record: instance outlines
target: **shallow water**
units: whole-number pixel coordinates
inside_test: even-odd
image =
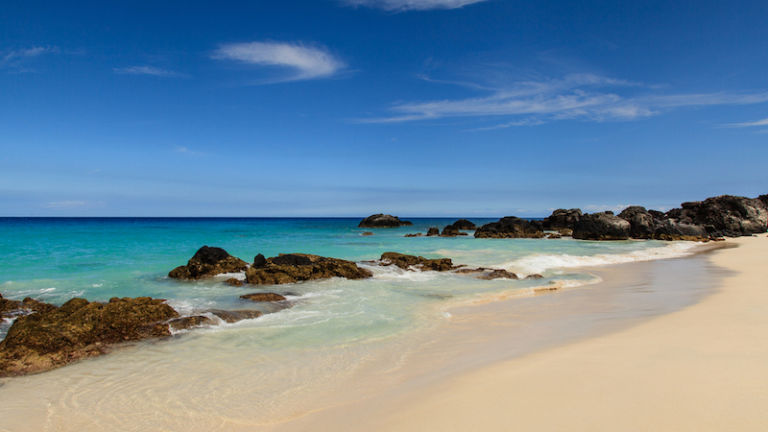
[[[406,238],[402,235],[452,223],[453,219],[414,219],[415,226],[374,230],[375,236],[362,236],[355,219],[0,219],[0,292],[7,298],[33,297],[59,304],[74,296],[103,301],[111,297],[147,295],[169,299],[170,304],[184,313],[210,308],[246,308],[254,305],[237,299],[239,295],[261,289],[226,286],[222,278],[196,282],[178,282],[165,276],[171,268],[183,264],[203,244],[222,247],[249,262],[256,253],[305,252],[360,261],[374,260],[387,251],[451,258],[458,264],[500,267],[522,274],[542,273],[545,279],[481,281],[470,276],[429,272],[410,272],[363,263],[374,272],[374,279],[354,281],[336,279],[266,288],[291,295],[294,307],[251,320],[187,332],[167,340],[147,342],[122,348],[109,355],[39,375],[0,381],[0,426],[14,431],[31,418],[36,429],[73,430],[80,428],[130,430],[230,429],[271,424],[317,407],[308,394],[326,394],[349,384],[349,378],[376,365],[377,374],[397,369],[413,351],[431,341],[432,331],[451,319],[452,308],[530,293],[533,287],[555,283],[572,287],[597,281],[593,273],[583,270],[584,266],[624,263],[687,255],[694,250],[695,244],[645,241],[599,242],[536,239]],[[489,221],[476,218],[477,225]]]

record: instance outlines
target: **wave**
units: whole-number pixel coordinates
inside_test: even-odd
[[[554,254],[535,254],[501,264],[500,267],[521,275],[528,275],[538,273],[543,273],[549,270],[566,268],[589,267],[674,258],[691,255],[701,243],[681,242],[658,247],[648,248],[625,253],[586,255]]]
[[[373,273],[373,278],[375,279],[387,281],[407,281],[420,282],[432,280],[440,277],[440,273],[432,271],[411,271],[402,269],[394,265],[385,266],[368,264],[358,263],[359,267],[367,269]]]

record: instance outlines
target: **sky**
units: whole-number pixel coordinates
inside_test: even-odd
[[[46,2],[6,0],[0,10],[0,216],[361,216],[381,212],[407,216],[546,216],[555,208],[579,207],[589,212],[637,204],[664,210],[688,201],[724,194],[755,196],[768,192],[768,1],[641,1],[395,0]]]

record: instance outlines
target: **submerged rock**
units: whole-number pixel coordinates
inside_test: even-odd
[[[245,283],[241,280],[236,278],[230,278],[226,280],[225,279],[225,284],[232,286],[237,286],[237,287],[245,285],[243,284]]]
[[[497,222],[486,224],[475,231],[474,236],[477,238],[544,238],[543,225],[540,221],[531,221],[512,216],[502,218]]]
[[[439,236],[446,237],[465,236],[469,234],[460,231],[456,226],[452,225],[449,225],[445,227]]]
[[[405,234],[404,237],[410,237],[408,238],[416,237],[420,237],[424,234],[420,233],[408,233],[410,234]]]
[[[575,225],[573,233],[573,238],[577,239],[594,240],[625,240],[630,238],[630,223],[623,219],[614,215],[611,212],[596,213],[583,215]]]
[[[103,354],[114,344],[170,335],[168,321],[179,317],[178,313],[161,299],[140,298],[113,298],[108,303],[90,302],[84,299],[75,298],[58,307],[51,305],[40,307],[40,301],[35,304],[39,311],[17,318],[0,344],[0,377],[46,371],[78,360]]]
[[[282,284],[302,281],[340,277],[351,279],[362,279],[372,277],[372,272],[359,267],[353,262],[340,259],[307,254],[293,253],[295,254],[284,254],[266,259],[265,265],[261,267],[251,267],[246,270],[246,281],[250,284]]]
[[[227,273],[240,272],[245,270],[247,266],[246,262],[236,257],[232,256],[223,249],[216,247],[202,246],[188,262],[186,266],[180,266],[172,270],[168,276],[175,279],[194,280],[213,276],[218,274]]]
[[[255,302],[271,302],[284,301],[287,299],[284,296],[276,293],[252,293],[239,296],[242,299],[249,300]]]
[[[429,227],[426,235],[429,236],[436,236],[440,235],[440,232],[438,228],[436,227]]]
[[[500,269],[496,269],[477,277],[480,279],[488,280],[499,279],[514,279],[516,280],[520,278],[517,275],[506,270]]]
[[[358,227],[363,228],[380,228],[391,227],[408,226],[412,225],[412,222],[408,221],[401,220],[395,216],[383,214],[376,214],[368,217],[364,219],[359,223]]]
[[[419,256],[408,255],[394,252],[387,252],[381,255],[381,262],[385,265],[394,265],[400,268],[407,270],[417,269],[423,271],[448,271],[456,269],[450,258],[430,259]]]
[[[369,231],[366,231],[361,233],[361,236],[370,236],[374,235],[374,233]]]
[[[260,317],[263,313],[261,311],[253,310],[226,310],[212,309],[205,312],[211,313],[224,321],[228,323],[233,323],[247,319],[252,319]]]
[[[168,324],[171,330],[176,331],[184,330],[196,327],[209,326],[216,324],[213,319],[206,316],[197,315],[195,316],[191,316],[176,318],[169,321]]]

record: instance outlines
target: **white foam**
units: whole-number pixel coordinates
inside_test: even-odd
[[[501,268],[523,275],[542,273],[551,269],[600,266],[680,257],[690,255],[700,243],[688,242],[676,242],[665,246],[643,249],[621,254],[601,254],[581,256],[565,254],[534,254],[512,261],[501,264]]]
[[[222,273],[214,276],[214,278],[219,279],[228,279],[232,278],[244,281],[246,278],[245,272],[234,272],[230,273]]]
[[[394,281],[398,280],[418,282],[433,280],[439,277],[439,273],[433,271],[405,270],[393,265],[386,266],[365,264],[358,264],[359,266],[373,272],[373,279]]]

